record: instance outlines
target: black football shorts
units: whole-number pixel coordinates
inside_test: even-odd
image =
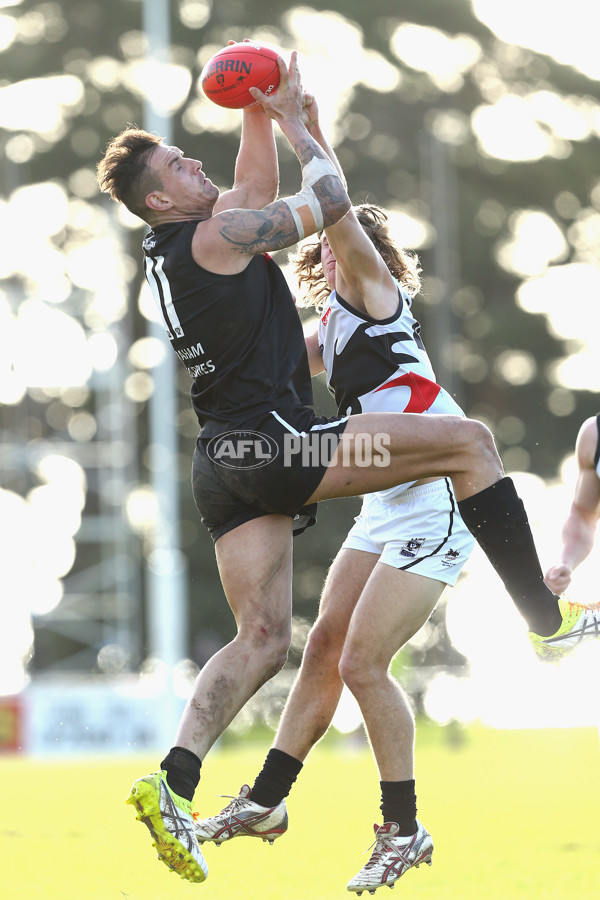
[[[301,417],[289,416],[291,422],[273,410],[250,429],[232,429],[207,439],[199,435],[193,457],[192,472],[193,495],[198,510],[214,541],[227,532],[252,519],[274,513],[290,516],[294,521],[293,534],[297,535],[316,522],[317,503],[306,506],[305,502],[318,487],[347,423],[347,417],[320,417],[303,407]]]

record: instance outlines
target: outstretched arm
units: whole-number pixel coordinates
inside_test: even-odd
[[[321,128],[319,117],[318,107],[315,96],[308,92],[304,92],[303,99],[303,111],[302,116],[309,132],[319,144],[336,167],[339,175],[347,190],[347,181],[344,173],[336,154]]]
[[[216,202],[214,209],[215,214],[232,208],[260,209],[275,200],[278,190],[279,178],[277,153],[272,120],[259,104],[243,110],[242,117],[242,134],[235,167],[234,182],[232,189],[223,193]]]
[[[232,189],[222,193],[215,204],[214,213],[233,208],[261,208],[276,199],[279,185],[278,157],[271,119],[259,104],[255,104],[242,110],[242,133],[234,173],[234,183]],[[236,42],[229,40],[230,46]],[[244,40],[250,44],[249,39]]]
[[[253,256],[261,252],[278,250],[293,245],[300,239],[338,221],[350,209],[350,201],[340,177],[324,151],[310,134],[302,120],[302,90],[296,56],[293,52],[289,72],[280,57],[280,84],[278,90],[268,98],[252,87],[253,94],[268,114],[276,121],[295,152],[302,167],[302,183],[300,191],[291,197],[279,199],[262,209],[232,209],[221,212],[202,222],[196,228],[192,249],[195,261],[215,273],[228,274],[243,271]]]
[[[363,229],[352,209],[341,221],[326,229],[326,237],[336,261],[336,289],[346,302],[376,318],[386,318],[396,312],[398,305],[398,291],[393,279],[382,258]],[[307,93],[304,113],[309,131],[328,155],[345,180],[339,161],[321,129],[316,101]]]
[[[600,480],[595,470],[594,459],[598,438],[598,431],[595,416],[585,421],[577,437],[576,453],[579,472],[571,508],[562,530],[562,547],[560,563],[551,567],[546,573],[545,580],[549,587],[557,594],[562,593],[570,584],[573,571],[590,553],[594,544],[597,524],[600,517]]]

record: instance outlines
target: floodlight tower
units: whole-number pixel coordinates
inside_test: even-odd
[[[161,708],[157,713],[160,724],[159,738],[166,744],[174,737],[179,716],[178,705],[173,702],[173,675],[175,665],[186,655],[185,634],[187,619],[186,574],[185,559],[180,548],[180,522],[178,464],[176,361],[164,329],[157,322],[149,322],[148,334],[162,342],[165,348],[163,359],[154,369],[154,388],[149,404],[150,463],[153,487],[157,502],[157,515],[153,548],[148,559],[148,626],[150,654],[160,660],[168,674],[162,696]],[[148,63],[167,64],[169,59],[170,39],[169,0],[143,0],[143,22]],[[160,107],[155,99],[162,94],[155,80],[160,77],[160,67],[154,71],[149,66],[144,105],[144,122],[146,130],[158,133],[169,143],[172,139],[172,126],[170,113]]]

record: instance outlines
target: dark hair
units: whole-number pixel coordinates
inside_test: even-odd
[[[383,209],[372,204],[363,204],[354,208],[357,218],[376,249],[383,259],[392,275],[411,297],[418,293],[421,286],[419,261],[417,256],[398,247],[389,233],[388,216]],[[301,249],[291,260],[294,271],[298,278],[299,283],[307,288],[308,294],[304,302],[298,305],[321,307],[329,295],[330,291],[321,266],[321,241],[315,244],[304,245]]]
[[[145,220],[149,212],[145,202],[146,195],[153,190],[163,188],[160,179],[147,163],[151,153],[161,142],[162,138],[129,124],[120,134],[112,139],[108,145],[104,156],[97,166],[97,180],[101,191],[108,193],[115,200],[121,202],[134,214]]]

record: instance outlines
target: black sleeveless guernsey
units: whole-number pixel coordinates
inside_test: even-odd
[[[191,401],[201,427],[200,437],[208,439],[231,428],[249,428],[273,409],[291,420],[315,415],[305,407],[313,404],[310,375],[302,328],[289,287],[278,265],[266,254],[256,255],[243,272],[233,275],[212,274],[197,264],[192,257],[192,240],[198,220],[158,225],[143,240],[146,276],[174,351],[192,376]]]

